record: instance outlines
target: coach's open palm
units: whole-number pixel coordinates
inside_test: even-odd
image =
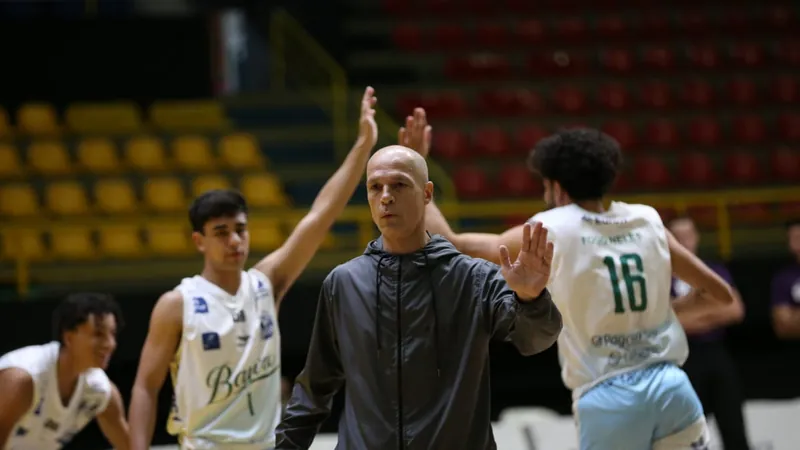
[[[378,129],[375,117],[376,112],[374,108],[377,102],[377,97],[375,97],[375,90],[371,87],[367,87],[364,93],[361,101],[358,138],[356,146],[372,149],[376,145],[378,137]]]
[[[414,110],[413,116],[406,117],[405,126],[400,128],[398,134],[398,144],[410,148],[418,153],[426,159],[431,148],[432,127],[428,125],[425,110],[419,107]]]
[[[523,226],[522,245],[516,261],[511,262],[508,249],[505,245],[499,247],[502,273],[510,288],[516,292],[518,297],[524,300],[538,297],[546,286],[550,276],[551,266],[553,255],[553,243],[547,241],[548,230],[539,223],[533,225],[527,223]]]

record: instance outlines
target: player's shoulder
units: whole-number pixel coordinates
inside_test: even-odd
[[[535,214],[528,222],[541,222],[544,226],[570,221],[576,216],[575,210],[568,205],[566,206],[552,208]]]
[[[0,357],[0,369],[16,367],[23,370],[29,374],[34,378],[38,378],[49,372],[51,367],[57,362],[59,345],[56,341],[41,345],[35,345],[23,347],[12,351]]]
[[[105,395],[110,394],[112,390],[112,383],[105,371],[99,368],[91,368],[84,372],[85,388],[88,393],[99,393]]]
[[[650,205],[635,203],[630,203],[615,201],[611,204],[614,210],[625,215],[632,216],[645,219],[652,222],[662,223],[661,217],[658,211]]]

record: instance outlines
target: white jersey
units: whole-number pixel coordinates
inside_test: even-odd
[[[563,318],[564,326],[557,342],[564,384],[573,391],[573,398],[577,399],[590,387],[611,376],[661,361],[670,361],[682,366],[688,355],[688,346],[684,331],[672,309],[670,301],[671,259],[664,225],[658,213],[651,206],[613,202],[606,213],[592,213],[572,204],[536,214],[531,220],[541,222],[548,230],[548,240],[554,242],[554,257],[548,289]]]
[[[175,401],[167,431],[179,437],[182,449],[201,449],[224,448],[232,450],[266,449],[275,446],[275,431],[281,415],[280,340],[272,284],[262,272],[252,269],[241,274],[241,282],[238,293],[232,296],[201,276],[183,279],[177,289],[183,296],[183,330],[181,342],[172,367],[172,378],[175,390]]]
[[[111,397],[111,383],[104,371],[96,368],[87,370],[80,375],[74,391],[67,405],[63,404],[58,386],[57,365],[60,345],[57,341],[42,345],[25,347],[8,353],[0,358],[0,369],[17,368],[24,370],[31,376],[34,385],[33,400],[29,409],[19,422],[15,423],[4,450],[54,450],[62,448],[98,414],[105,410]]]

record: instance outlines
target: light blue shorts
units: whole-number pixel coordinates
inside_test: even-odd
[[[707,433],[702,406],[685,372],[673,363],[658,363],[645,368],[618,375],[602,382],[588,391],[576,402],[575,411],[581,450],[648,450],[662,447],[658,442],[674,441],[673,436],[679,436],[686,444],[677,446],[671,445],[662,448],[705,449],[707,444]],[[687,438],[680,435],[695,434]]]

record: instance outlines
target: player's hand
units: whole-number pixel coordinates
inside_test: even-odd
[[[372,87],[367,87],[362,98],[360,109],[359,130],[358,138],[355,147],[372,149],[376,145],[378,137],[378,128],[375,119],[375,111],[374,107],[378,101],[374,94],[375,92]]]
[[[499,247],[502,274],[510,288],[517,293],[518,297],[523,300],[531,300],[537,298],[545,288],[549,280],[554,247],[552,242],[547,241],[548,230],[538,222],[533,225],[527,223],[523,226],[522,245],[516,261],[512,263],[510,259],[508,248],[504,245]]]
[[[398,144],[412,149],[425,158],[428,156],[431,145],[432,127],[428,125],[425,110],[419,107],[414,110],[413,116],[407,116],[405,126],[400,128],[398,134]]]

